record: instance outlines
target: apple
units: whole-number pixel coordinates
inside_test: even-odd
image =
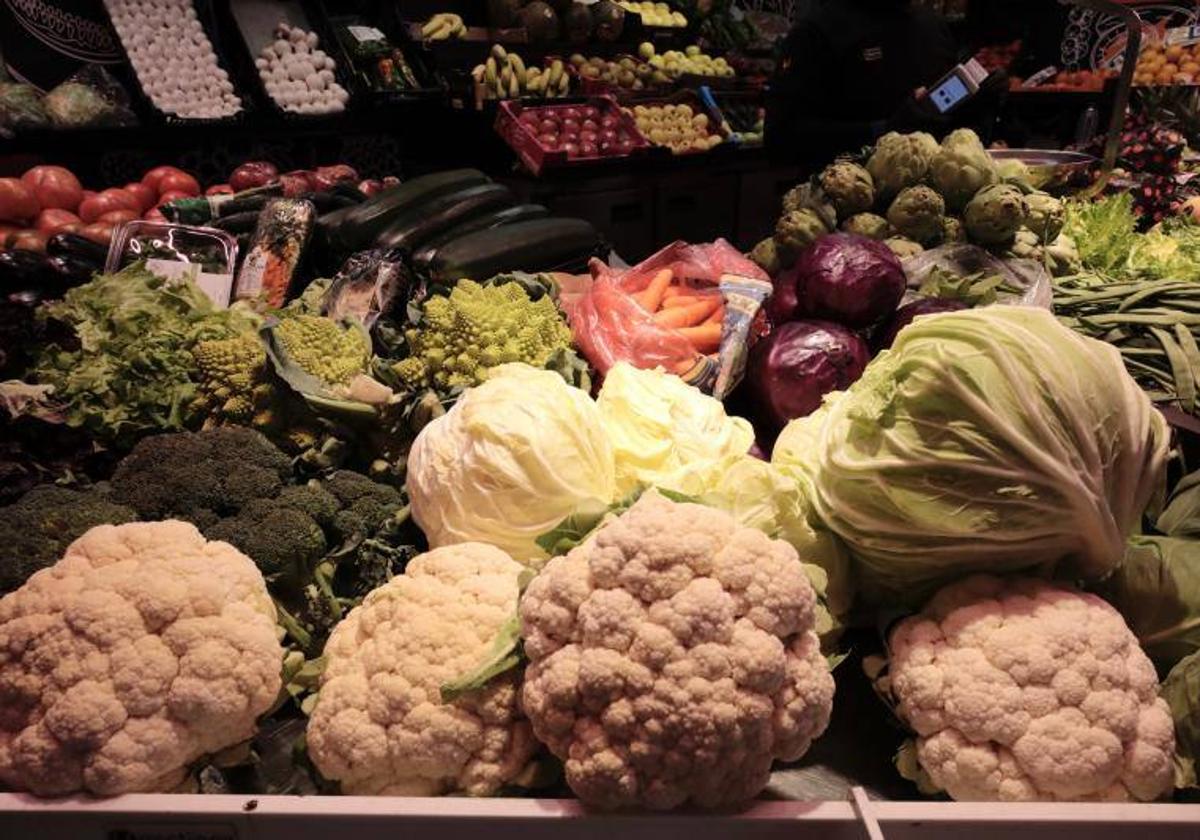
[[[600,127],[598,123],[593,119],[584,119],[581,123],[581,129],[594,132],[598,131]]]
[[[619,119],[615,116],[611,114],[607,114],[600,118],[600,126],[605,129],[615,129],[619,124]]]
[[[599,138],[599,134],[593,130],[586,130],[586,129],[580,132],[579,137],[581,143],[595,144]]]
[[[580,142],[580,156],[586,156],[593,157],[598,155],[598,148],[594,142]]]
[[[548,148],[553,149],[557,148],[559,143],[559,136],[553,132],[544,132],[537,137],[540,144]]]
[[[599,115],[598,109],[594,106],[582,106],[578,109],[581,120],[596,120]]]
[[[551,133],[557,133],[559,129],[559,125],[558,122],[552,119],[547,118],[542,120],[539,126],[540,133],[544,134]]]

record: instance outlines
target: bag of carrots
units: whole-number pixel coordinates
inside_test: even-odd
[[[719,397],[730,391],[741,374],[752,324],[771,288],[768,276],[727,242],[720,239],[710,244],[673,243],[632,268],[619,273],[596,259],[591,264],[592,281],[587,289],[564,302],[577,345],[601,374],[621,360],[640,368],[663,368]]]

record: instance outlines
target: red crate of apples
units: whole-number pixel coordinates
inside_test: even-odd
[[[643,154],[651,150],[651,145],[639,131],[630,116],[622,111],[615,99],[609,96],[600,96],[577,102],[562,102],[545,105],[526,105],[518,101],[502,101],[498,108],[496,130],[530,171],[536,175],[546,168],[582,164]]]

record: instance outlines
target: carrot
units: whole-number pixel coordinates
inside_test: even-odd
[[[655,322],[661,326],[669,328],[681,328],[697,325],[707,318],[720,306],[721,300],[713,295],[712,299],[704,300],[691,305],[665,309],[654,315]]]
[[[670,285],[664,293],[663,297],[664,301],[679,296],[693,296],[696,291],[689,286],[681,285]]]
[[[680,328],[678,332],[686,338],[698,352],[709,353],[719,349],[722,329],[720,323],[705,323],[698,326]]]
[[[634,296],[638,302],[647,312],[656,313],[661,305],[665,291],[670,286],[673,276],[670,269],[663,269],[656,274],[645,289]]]
[[[693,305],[712,297],[712,295],[706,295],[680,294],[669,298],[665,298],[662,303],[662,309],[673,308],[683,306]]]
[[[704,323],[708,324],[713,323],[719,324],[723,323],[725,313],[725,309],[724,305],[721,305],[708,317]]]

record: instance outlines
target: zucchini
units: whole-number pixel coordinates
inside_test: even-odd
[[[94,264],[98,268],[103,266],[107,258],[109,248],[77,234],[62,232],[52,236],[47,240],[46,253],[50,256],[68,256]]]
[[[426,202],[393,222],[375,241],[376,247],[401,250],[406,253],[411,253],[434,236],[444,232],[459,223],[500,208],[511,207],[513,203],[513,195],[507,187],[492,182],[461,191],[457,191]]]
[[[458,169],[418,177],[385,191],[350,209],[348,213],[335,222],[321,226],[325,241],[339,250],[348,251],[359,250],[369,245],[397,218],[418,208],[426,202],[451,192],[489,183],[487,176],[475,169]]]
[[[502,273],[513,271],[539,272],[583,266],[600,248],[601,240],[595,228],[585,220],[564,218],[547,218],[519,222],[468,234],[452,241],[440,248],[430,261],[428,272],[431,281],[437,284],[452,284],[463,277],[481,281]]]
[[[211,222],[211,226],[230,233],[249,233],[254,231],[261,211],[249,210],[223,217]]]
[[[415,253],[413,260],[418,266],[425,267],[440,247],[467,234],[521,221],[544,218],[549,216],[549,210],[545,206],[534,204],[522,204],[472,218],[435,237],[425,244]]]

